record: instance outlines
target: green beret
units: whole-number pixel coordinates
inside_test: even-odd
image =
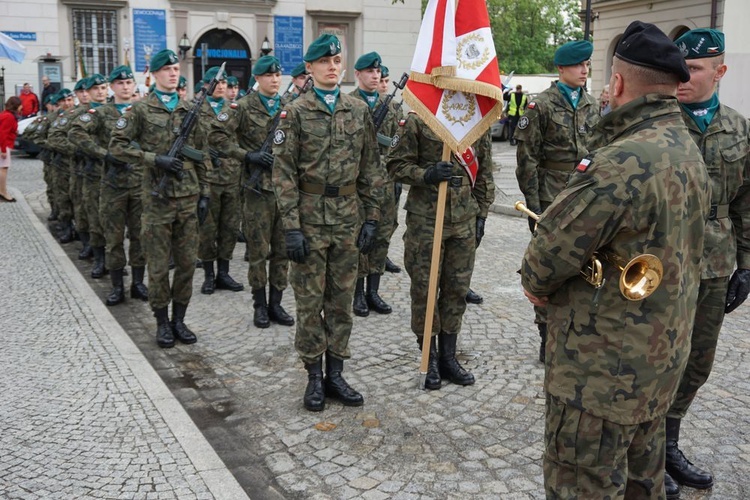
[[[88,78],[82,78],[75,83],[74,87],[74,91],[79,91],[87,89],[86,85],[88,80]]]
[[[593,44],[588,41],[571,41],[564,44],[557,49],[554,55],[554,66],[569,66],[576,65],[582,62],[590,59],[593,51]]]
[[[196,83],[194,87],[194,93],[196,94],[200,91],[204,84],[205,83],[201,80]]]
[[[389,77],[389,70],[387,66],[381,64],[381,76],[382,78],[386,78]]]
[[[335,35],[327,34],[321,34],[316,40],[312,42],[303,58],[304,62],[312,62],[324,57],[334,56],[341,53],[341,44],[339,40]]]
[[[291,75],[293,79],[299,76],[307,73],[305,63],[303,62],[299,64],[291,71]]]
[[[238,92],[238,96],[236,97],[243,97],[247,95],[247,93],[244,89],[240,89]]]
[[[276,73],[281,71],[280,61],[274,56],[267,55],[260,58],[252,68],[252,75],[256,76],[271,73]]]
[[[203,81],[208,82],[217,77],[218,80],[224,80],[227,76],[223,73],[219,75],[220,66],[215,66],[208,69],[203,76]]]
[[[108,79],[110,83],[116,80],[120,80],[133,79],[135,78],[131,68],[126,65],[122,65],[115,68],[110,74]]]
[[[690,74],[684,59],[678,47],[666,34],[653,24],[635,21],[627,27],[615,49],[615,56],[629,63],[676,75],[682,83],[690,81]]]
[[[52,103],[53,96],[57,95],[54,93],[52,94],[48,94],[45,98],[44,96],[43,104],[45,105],[49,103]],[[55,99],[55,103],[57,102]]]
[[[84,88],[87,90],[94,86],[103,84],[107,83],[103,75],[97,73],[93,75],[88,78]]]
[[[359,57],[356,62],[354,68],[359,71],[370,68],[376,69],[380,67],[382,63],[382,59],[377,52],[370,52]]]
[[[725,52],[725,37],[723,33],[715,29],[701,28],[688,31],[674,41],[685,59],[693,59],[718,56]]]
[[[59,98],[60,99],[64,99],[72,96],[74,94],[73,93],[70,89],[64,88],[59,91],[58,90]]]
[[[178,64],[179,60],[176,54],[172,50],[168,49],[164,49],[152,56],[150,62],[149,71],[154,72],[159,70],[164,66],[169,65]]]
[[[187,88],[187,80],[184,76],[180,76],[178,82],[177,89],[180,89]]]
[[[227,79],[227,83],[228,87],[238,87],[239,85],[239,81],[237,77],[233,76],[228,76]]]
[[[62,99],[62,95],[58,92],[57,93],[53,93],[49,95],[48,96],[48,102],[51,104],[55,105]]]

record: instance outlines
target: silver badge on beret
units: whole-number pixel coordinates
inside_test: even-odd
[[[217,120],[222,122],[227,120],[228,119],[228,115],[226,112],[222,112],[217,116]]]
[[[274,144],[278,145],[282,144],[285,140],[285,134],[283,130],[276,130],[274,136]]]
[[[336,51],[336,46],[335,42],[331,42],[329,46],[329,50],[332,54],[333,53]]]
[[[523,129],[527,128],[530,122],[527,116],[522,116],[519,120],[517,126],[519,129]]]
[[[127,119],[123,117],[120,117],[115,124],[115,127],[118,129],[124,129],[127,125]]]
[[[90,114],[85,113],[80,116],[80,121],[84,122],[85,123],[90,122],[92,119]]]

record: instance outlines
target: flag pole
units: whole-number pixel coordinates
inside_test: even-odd
[[[442,239],[445,209],[447,194],[447,181],[443,181],[438,186],[438,194],[433,242],[426,309],[423,334],[421,362],[420,366],[419,389],[424,390],[429,360],[429,355],[433,322],[437,293],[440,256],[442,248]],[[448,145],[443,143],[442,161],[450,161],[451,157],[451,151]]]

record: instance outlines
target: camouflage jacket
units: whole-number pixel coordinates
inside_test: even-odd
[[[683,118],[693,138],[701,151],[709,175],[712,195],[712,215],[706,223],[703,262],[702,278],[707,279],[731,276],[736,262],[741,268],[750,269],[750,127],[744,117],[731,108],[721,105],[706,131],[702,133],[691,117],[683,110]]]
[[[592,96],[584,92],[574,110],[555,84],[538,95],[527,107],[525,114],[519,120],[514,136],[519,142],[517,148],[517,164],[516,175],[520,189],[524,195],[529,208],[539,213],[543,204],[549,204],[565,186],[570,175],[577,162],[589,152],[588,142],[591,131],[600,118],[596,101]]]
[[[46,115],[40,115],[32,121],[25,129],[21,136],[26,140],[40,146],[38,142],[38,131],[41,126],[43,122],[47,121]]]
[[[74,157],[79,147],[68,140],[68,132],[71,124],[80,114],[86,112],[90,107],[87,105],[80,105],[60,113],[56,119],[51,123],[47,138],[47,147],[64,156],[70,158]]]
[[[408,212],[434,219],[436,215],[438,186],[424,183],[425,170],[442,160],[443,142],[415,113],[409,113],[406,119],[399,121],[399,129],[393,138],[392,147],[387,159],[387,168],[394,181],[410,185],[405,207]],[[453,154],[452,157],[454,181],[449,183],[445,211],[445,222],[456,223],[475,218],[479,216],[486,218],[495,195],[491,149],[491,140],[488,132],[474,144],[478,165],[476,182],[473,189],[468,175]]]
[[[375,131],[367,105],[341,92],[332,114],[312,91],[297,98],[282,111],[280,122],[275,134],[273,151],[275,159],[272,175],[272,183],[285,231],[300,228],[301,223],[313,225],[334,225],[361,221],[360,208],[363,209],[365,220],[380,221],[379,201],[383,196],[384,178],[376,145]],[[319,188],[330,186],[329,190],[354,186],[357,192],[353,195],[327,196],[305,191],[303,183]]]
[[[174,111],[169,112],[155,92],[149,94],[145,100],[138,101],[116,121],[109,145],[109,151],[116,158],[125,163],[144,165],[143,180],[144,194],[148,195],[156,189],[166,172],[155,166],[155,156],[167,154],[178,134],[182,121],[190,110],[190,104],[183,100],[179,101]],[[208,153],[195,148],[195,144],[201,142],[200,136],[201,132],[200,126],[195,125],[186,144],[191,150],[183,149],[183,156],[184,179],[178,180],[173,174],[167,174],[165,196],[175,198],[199,194],[208,197],[210,193],[207,177],[211,167]]]
[[[548,333],[545,390],[563,402],[595,416],[622,425],[639,424],[667,414],[688,358],[699,283],[704,229],[710,206],[709,178],[698,150],[681,118],[676,98],[651,94],[624,105],[604,117],[598,127],[607,143],[582,160],[572,175],[569,184],[542,215],[524,257],[521,271],[523,288],[538,297],[548,296]],[[639,301],[626,300],[618,286],[621,273],[611,258],[602,261],[605,282],[598,291],[579,274],[595,252],[617,256],[626,262],[642,253],[653,253],[663,264],[663,280],[653,294]]]
[[[392,138],[398,130],[398,124],[402,116],[401,110],[397,110],[392,102],[389,106],[389,110],[380,128],[376,131],[381,161],[384,166],[386,157],[390,149],[390,145]],[[349,94],[367,104],[365,99],[357,88]],[[371,114],[374,114],[377,109],[384,104],[385,100],[384,96],[379,96],[377,105],[371,109]]]

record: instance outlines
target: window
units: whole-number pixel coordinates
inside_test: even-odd
[[[81,79],[84,67],[87,75],[99,73],[106,77],[118,64],[117,10],[72,9],[74,49],[75,73]],[[83,69],[80,63],[83,62]]]
[[[342,83],[355,83],[354,66],[354,30],[355,24],[353,19],[341,16],[337,18],[325,16],[327,17],[314,18],[314,38],[325,33],[336,35],[339,39],[341,43],[343,68],[346,72]]]

